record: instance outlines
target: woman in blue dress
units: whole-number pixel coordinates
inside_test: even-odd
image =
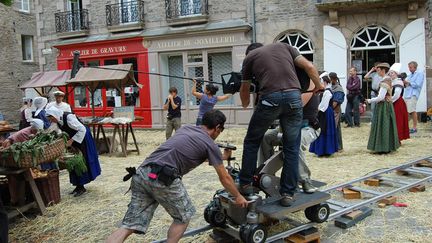
[[[80,176],[77,175],[74,171],[70,172],[70,181],[76,188],[71,193],[76,197],[81,195],[86,192],[84,185],[89,183],[95,179],[101,172],[101,170],[95,143],[89,128],[83,125],[74,114],[68,112],[64,112],[54,107],[51,107],[46,110],[46,115],[51,122],[58,124],[59,129],[68,134],[69,138],[67,145],[79,149],[82,153],[86,161],[87,171]]]
[[[320,136],[312,143],[311,143],[309,151],[314,153],[319,156],[328,156],[338,151],[338,137],[336,125],[334,115],[334,111],[332,105],[333,102],[332,97],[332,85],[329,77],[327,72],[325,72],[320,75],[321,80],[325,86],[325,90],[321,97],[321,101],[318,107],[318,117],[320,125],[321,131]]]
[[[223,101],[231,97],[233,95],[229,94],[228,94],[220,96],[216,96],[216,94],[219,88],[211,83],[206,85],[204,89],[204,93],[197,92],[196,87],[196,80],[193,80],[194,84],[192,90],[192,95],[194,96],[198,99],[200,99],[200,103],[199,107],[198,116],[196,121],[196,125],[198,126],[202,124],[202,118],[204,114],[208,111],[212,110],[215,104],[219,101]]]

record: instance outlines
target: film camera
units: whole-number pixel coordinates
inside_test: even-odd
[[[221,76],[223,89],[223,93],[226,94],[235,94],[235,93],[240,91],[242,76],[241,72],[229,72],[231,73],[222,74]],[[300,81],[301,89],[302,92],[306,92],[308,90],[310,82],[310,79],[306,72],[302,69],[297,67],[295,67],[297,76],[299,81]],[[250,91],[252,93],[258,93],[259,89],[259,84],[257,80],[253,79],[251,84]]]

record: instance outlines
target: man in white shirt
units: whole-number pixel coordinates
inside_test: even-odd
[[[64,92],[60,91],[56,91],[54,92],[53,92],[55,99],[55,101],[49,103],[46,108],[54,107],[64,112],[72,112],[71,109],[70,105],[68,103],[64,102],[63,101],[65,94]]]

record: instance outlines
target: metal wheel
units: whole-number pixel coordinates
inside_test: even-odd
[[[204,217],[207,223],[208,223],[212,226],[217,227],[221,227],[225,226],[226,222],[226,216],[224,212],[220,208],[215,206],[213,202],[206,207],[204,213]]]
[[[259,224],[246,224],[248,225],[243,225],[240,229],[240,236],[241,240],[245,243],[264,243],[267,237],[267,232],[266,228]]]
[[[323,203],[325,204],[320,204],[310,207],[305,210],[305,214],[306,218],[313,222],[320,223],[321,223],[325,222],[328,218],[330,214],[330,209],[328,205],[328,204]]]

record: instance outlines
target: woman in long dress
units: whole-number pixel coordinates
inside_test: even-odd
[[[88,171],[79,176],[74,171],[70,172],[70,183],[77,187],[71,192],[75,197],[81,195],[86,192],[84,185],[89,183],[95,179],[101,172],[101,170],[95,143],[89,128],[83,125],[74,114],[68,112],[64,112],[54,107],[51,107],[46,110],[46,115],[51,122],[58,124],[59,129],[68,134],[69,138],[67,145],[79,149],[82,153],[85,159],[87,170]]]
[[[396,119],[394,109],[391,98],[392,98],[392,91],[391,78],[387,76],[379,83],[379,89],[378,96],[374,98],[365,100],[370,104],[373,103],[377,103],[374,113],[367,148],[373,152],[378,153],[388,153],[394,151],[398,149],[400,145],[399,141],[397,128],[396,123]]]
[[[338,151],[338,142],[337,137],[338,137],[334,114],[333,108],[332,106],[333,102],[332,97],[332,85],[329,77],[327,72],[324,72],[320,77],[325,86],[325,90],[322,95],[320,103],[318,107],[318,116],[321,132],[318,138],[312,143],[311,143],[309,151],[314,153],[319,156],[327,155],[331,155],[337,151]]]
[[[395,114],[396,118],[396,122],[398,133],[399,142],[406,139],[410,139],[409,126],[409,121],[407,107],[405,102],[403,98],[404,88],[404,84],[402,80],[398,76],[400,73],[401,63],[395,63],[390,67],[389,75],[392,80],[392,89],[393,93],[392,100]]]
[[[343,149],[342,133],[341,126],[341,117],[342,113],[341,110],[341,106],[345,99],[345,93],[340,83],[339,79],[336,73],[330,71],[329,75],[332,85],[332,95],[333,93],[332,102],[332,107],[334,111],[335,121],[336,126],[338,135],[338,151],[342,151]]]

